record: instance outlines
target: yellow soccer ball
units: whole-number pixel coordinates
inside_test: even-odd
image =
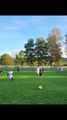
[[[39,88],[41,91],[43,89],[42,85],[39,85],[38,89]]]

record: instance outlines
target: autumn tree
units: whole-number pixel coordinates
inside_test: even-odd
[[[1,65],[14,65],[14,58],[10,56],[10,55],[5,53],[5,55],[4,53],[1,57]]]
[[[60,31],[58,28],[54,28],[49,35],[47,40],[48,52],[48,58],[51,65],[52,65],[52,62],[56,63],[54,64],[58,63],[59,59],[60,60],[62,52],[61,53],[61,49],[60,40],[61,40]]]

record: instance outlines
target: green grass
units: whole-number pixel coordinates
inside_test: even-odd
[[[15,80],[11,81],[7,78],[7,70],[5,70],[4,69],[3,74],[4,75],[0,76],[0,104],[67,104],[67,72],[66,70],[61,72],[62,71],[50,70],[45,70],[42,76],[40,77],[36,76],[35,71],[36,70],[32,69],[30,71],[29,67],[28,69],[23,69],[20,71],[18,71],[14,70],[14,79]],[[41,85],[43,86],[43,89],[41,90],[38,89],[38,86]]]

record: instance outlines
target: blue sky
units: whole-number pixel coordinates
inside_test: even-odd
[[[27,43],[27,42],[29,38],[33,38],[35,43],[36,39],[36,38],[41,37],[45,38],[46,39],[50,33],[53,28],[59,28],[61,33],[61,36],[64,38],[62,39],[64,42],[65,36],[66,33],[67,35],[67,16],[35,16],[31,15],[33,16],[0,16],[0,55],[2,55],[4,53],[8,53],[12,55],[13,55],[20,51],[20,50],[24,50],[24,44]],[[64,44],[62,48],[63,54],[63,56],[65,56],[64,49]]]

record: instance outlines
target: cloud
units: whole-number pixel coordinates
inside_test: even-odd
[[[16,30],[27,26],[26,22],[25,21],[16,19],[15,21],[15,18],[13,22],[13,20],[8,22],[0,22],[0,26],[1,30],[0,31],[5,30]]]
[[[21,44],[24,44],[28,41],[26,39],[22,38],[22,40],[19,40],[20,45]]]
[[[18,21],[14,24],[20,27],[26,26],[27,24],[23,21]]]

